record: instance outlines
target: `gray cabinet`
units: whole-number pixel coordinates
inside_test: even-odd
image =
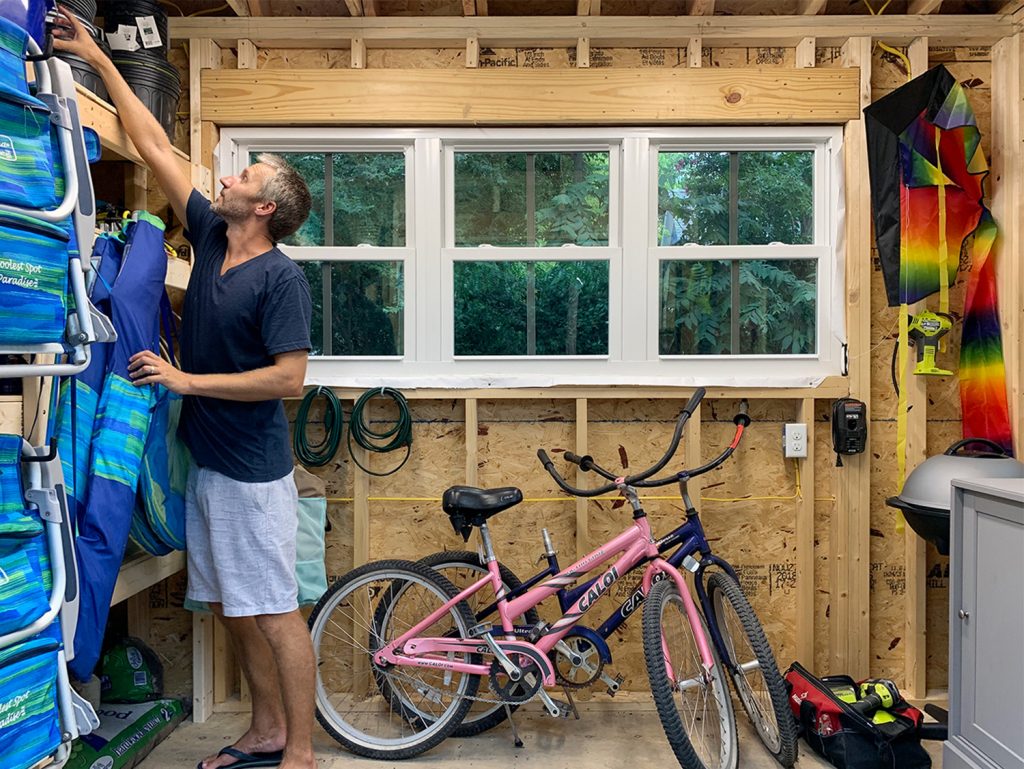
[[[1024,769],[1024,479],[954,480],[951,516],[950,597],[949,738],[943,749],[943,769]]]

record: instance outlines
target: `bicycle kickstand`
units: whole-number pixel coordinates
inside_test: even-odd
[[[524,744],[519,734],[513,719],[511,709],[508,703],[504,703],[504,708],[506,712],[506,717],[511,729],[515,747],[518,748],[523,748]]]
[[[576,720],[580,720],[580,716],[575,704],[574,699],[569,688],[563,685],[563,691],[567,698],[567,704],[569,709],[574,716]]]

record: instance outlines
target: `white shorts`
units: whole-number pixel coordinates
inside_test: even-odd
[[[296,574],[297,492],[291,473],[276,481],[251,483],[238,481],[208,468],[201,468],[193,464],[189,473],[186,495],[186,531],[188,578],[187,598],[193,601],[222,604],[224,615],[241,617],[288,613],[298,607]]]

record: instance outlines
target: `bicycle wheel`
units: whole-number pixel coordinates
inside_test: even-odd
[[[486,564],[478,553],[467,551],[444,551],[429,555],[418,561],[442,573],[460,591],[477,581],[488,572]],[[451,736],[457,737],[470,737],[484,732],[505,721],[508,715],[504,703],[476,701]],[[500,629],[500,619],[496,612],[487,617],[480,616],[480,612],[493,602],[493,590],[483,590],[466,600],[478,622],[490,621]],[[499,563],[501,578],[506,589],[513,590],[521,586],[521,581],[512,570]],[[513,619],[513,624],[535,626],[541,621],[536,608],[530,608],[521,616]],[[519,705],[509,704],[509,710],[515,712]]]
[[[376,759],[405,759],[429,750],[451,734],[468,711],[479,684],[479,676],[433,668],[401,665],[381,668],[371,660],[374,652],[458,595],[452,585],[443,576],[426,567],[409,561],[389,560],[368,564],[353,570],[333,585],[315,606],[309,621],[317,663],[316,700],[317,718],[331,736],[354,753]],[[465,602],[459,602],[419,635],[426,637],[466,637],[475,620]],[[374,622],[381,600],[392,604],[385,626]],[[448,659],[478,663],[480,655],[449,653]],[[395,603],[392,596],[399,589],[408,600]],[[400,698],[388,693],[401,692]]]
[[[713,615],[712,620],[718,627],[729,662],[728,669],[738,696],[765,747],[782,766],[791,767],[797,758],[797,741],[796,724],[790,710],[786,685],[779,672],[774,654],[756,615],[736,581],[728,573],[715,571],[708,580],[708,590]]]
[[[705,671],[683,601],[673,580],[665,579],[654,585],[645,602],[643,617],[643,642],[645,659],[653,697],[667,738],[680,765],[685,769],[735,769],[738,765],[738,748],[735,717],[724,673],[712,646],[714,665],[710,671]],[[707,636],[703,618],[701,631]]]

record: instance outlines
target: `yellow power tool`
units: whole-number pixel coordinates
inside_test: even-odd
[[[940,376],[953,375],[952,371],[939,368],[936,363],[939,341],[952,327],[953,319],[949,314],[924,311],[910,317],[908,332],[910,344],[917,350],[917,362],[914,373],[918,375],[931,375]]]

